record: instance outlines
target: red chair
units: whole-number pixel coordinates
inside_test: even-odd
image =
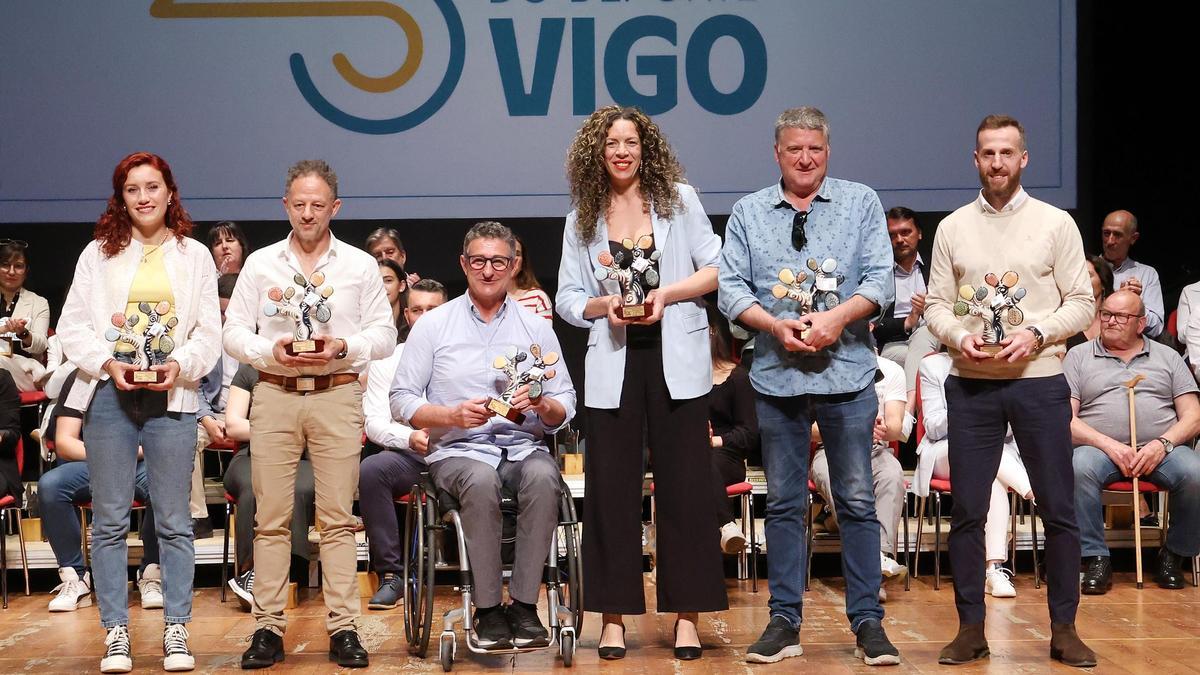
[[[1173,310],[1168,317],[1165,328],[1166,332],[1174,338],[1178,339],[1178,325],[1177,327],[1178,314],[1178,310]]]
[[[29,571],[26,544],[23,533],[21,511],[23,494],[18,496],[8,495],[0,499],[0,581],[3,609],[8,608],[7,555],[7,516],[10,511],[14,514],[20,546],[20,551],[25,583],[25,596],[30,595]],[[18,471],[18,475],[23,471],[24,463],[23,455],[24,451],[22,438],[18,438],[15,453]]]
[[[1169,514],[1169,492],[1142,477],[1138,479],[1138,490],[1140,494],[1160,494],[1163,517],[1159,518],[1160,546],[1165,545]],[[1132,495],[1133,491],[1133,481],[1122,479],[1105,485],[1104,491]],[[1193,585],[1200,587],[1200,554],[1192,559],[1192,569]],[[1135,556],[1137,588],[1141,589],[1143,585],[1143,573],[1141,556]],[[1136,534],[1135,541],[1140,541],[1140,535],[1141,525],[1139,515],[1135,510],[1132,520]]]

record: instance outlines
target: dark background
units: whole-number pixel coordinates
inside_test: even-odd
[[[1188,140],[1198,127],[1183,98],[1193,78],[1189,66],[1196,59],[1186,52],[1193,37],[1183,33],[1189,22],[1155,6],[1132,6],[1125,3],[1094,3],[1083,0],[1078,4],[1078,207],[1070,210],[1080,227],[1088,252],[1099,252],[1099,226],[1105,214],[1119,208],[1131,210],[1139,219],[1142,239],[1133,249],[1132,257],[1157,268],[1162,279],[1167,312],[1174,309],[1181,287],[1200,278],[1200,267],[1192,254],[1196,249],[1197,158]],[[359,245],[370,230],[383,224],[400,230],[408,253],[410,271],[445,282],[455,296],[466,287],[456,261],[462,237],[472,220],[400,220],[384,221],[335,221],[334,232],[341,239]],[[48,298],[56,321],[78,253],[91,238],[91,222],[29,225],[0,224],[0,236],[29,241],[29,288]],[[528,259],[552,297],[561,245],[562,218],[505,219],[525,241]],[[581,389],[584,332],[555,318],[570,371]],[[241,221],[254,248],[280,239],[289,231],[281,206],[279,221]],[[1004,68],[1004,36],[978,36],[979,48],[995,52],[997,68]],[[945,213],[922,213],[924,255],[927,260],[936,224]],[[964,154],[972,149],[971,129],[947,131],[962,136]],[[726,214],[710,214],[717,233],[723,234]],[[844,173],[834,160],[830,175],[854,179],[853,173]],[[199,223],[197,236],[202,239],[210,223]],[[1038,162],[1038,148],[1031,148],[1031,162]],[[903,120],[897,120],[897,133],[902,132]],[[181,196],[187,202],[186,183]]]

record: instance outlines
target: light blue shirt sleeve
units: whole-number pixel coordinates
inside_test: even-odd
[[[411,418],[421,407],[430,403],[425,396],[432,374],[434,340],[442,327],[441,315],[435,311],[424,315],[421,320],[414,325],[409,335],[393,378],[389,394],[389,402],[392,418],[412,428]]]
[[[735,205],[727,222],[725,243],[720,251],[718,285],[718,310],[730,319],[735,319],[757,302],[753,283],[753,274],[750,268],[750,252],[744,220],[743,199]]]
[[[584,318],[586,305],[590,296],[584,285],[584,275],[590,273],[590,264],[586,259],[587,247],[580,242],[576,226],[576,213],[572,212],[566,219],[558,278],[558,288],[555,299],[555,309],[566,322],[581,328],[590,328],[595,320]]]

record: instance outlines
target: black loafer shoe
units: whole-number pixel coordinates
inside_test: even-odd
[[[1174,590],[1183,589],[1185,584],[1184,575],[1181,569],[1183,559],[1171,552],[1164,546],[1159,550],[1155,580],[1160,588]]]
[[[241,669],[255,669],[272,667],[275,663],[284,661],[283,638],[272,631],[261,627],[253,635],[250,647],[242,654],[241,663]]]
[[[329,659],[336,662],[340,667],[359,668],[368,667],[368,653],[362,645],[355,630],[341,630],[330,637]]]
[[[1106,556],[1092,556],[1084,559],[1088,566],[1081,582],[1081,593],[1091,595],[1103,595],[1112,588],[1112,570],[1110,558]]]

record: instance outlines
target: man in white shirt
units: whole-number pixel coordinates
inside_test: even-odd
[[[242,668],[263,668],[282,661],[290,546],[290,528],[297,466],[306,447],[316,480],[316,517],[322,526],[320,548],[327,629],[331,635],[329,657],[343,667],[367,667],[368,657],[358,638],[355,619],[359,613],[353,504],[357,484],[362,431],[361,387],[357,376],[373,360],[386,357],[395,348],[396,330],[376,262],[369,254],[334,238],[328,226],[340,208],[336,173],[322,160],[303,160],[289,169],[283,203],[293,230],[285,240],[252,253],[246,261],[227,309],[223,340],[227,352],[260,371],[251,414],[252,477],[257,506],[254,555],[256,570],[253,611],[257,626],[250,647],[242,654]]]
[[[393,418],[389,402],[389,393],[405,344],[400,342],[391,356],[372,363],[368,372],[367,387],[363,400],[366,434],[369,440],[385,449],[360,462],[359,501],[371,551],[371,561],[380,578],[379,587],[368,602],[368,608],[374,610],[393,609],[400,602],[403,593],[402,578],[404,544],[401,540],[394,499],[409,493],[426,467],[424,456],[428,453],[429,435],[427,430],[411,428]],[[411,287],[404,313],[409,326],[413,326],[423,314],[443,304],[448,300],[447,291],[441,283],[431,279],[422,279]]]
[[[1154,267],[1138,262],[1129,257],[1130,247],[1139,240],[1138,223],[1135,215],[1126,210],[1118,210],[1108,214],[1103,221],[1101,233],[1104,257],[1114,268],[1114,290],[1129,290],[1141,296],[1147,312],[1147,323],[1145,333],[1146,337],[1157,338],[1165,328],[1164,306],[1160,278]]]

